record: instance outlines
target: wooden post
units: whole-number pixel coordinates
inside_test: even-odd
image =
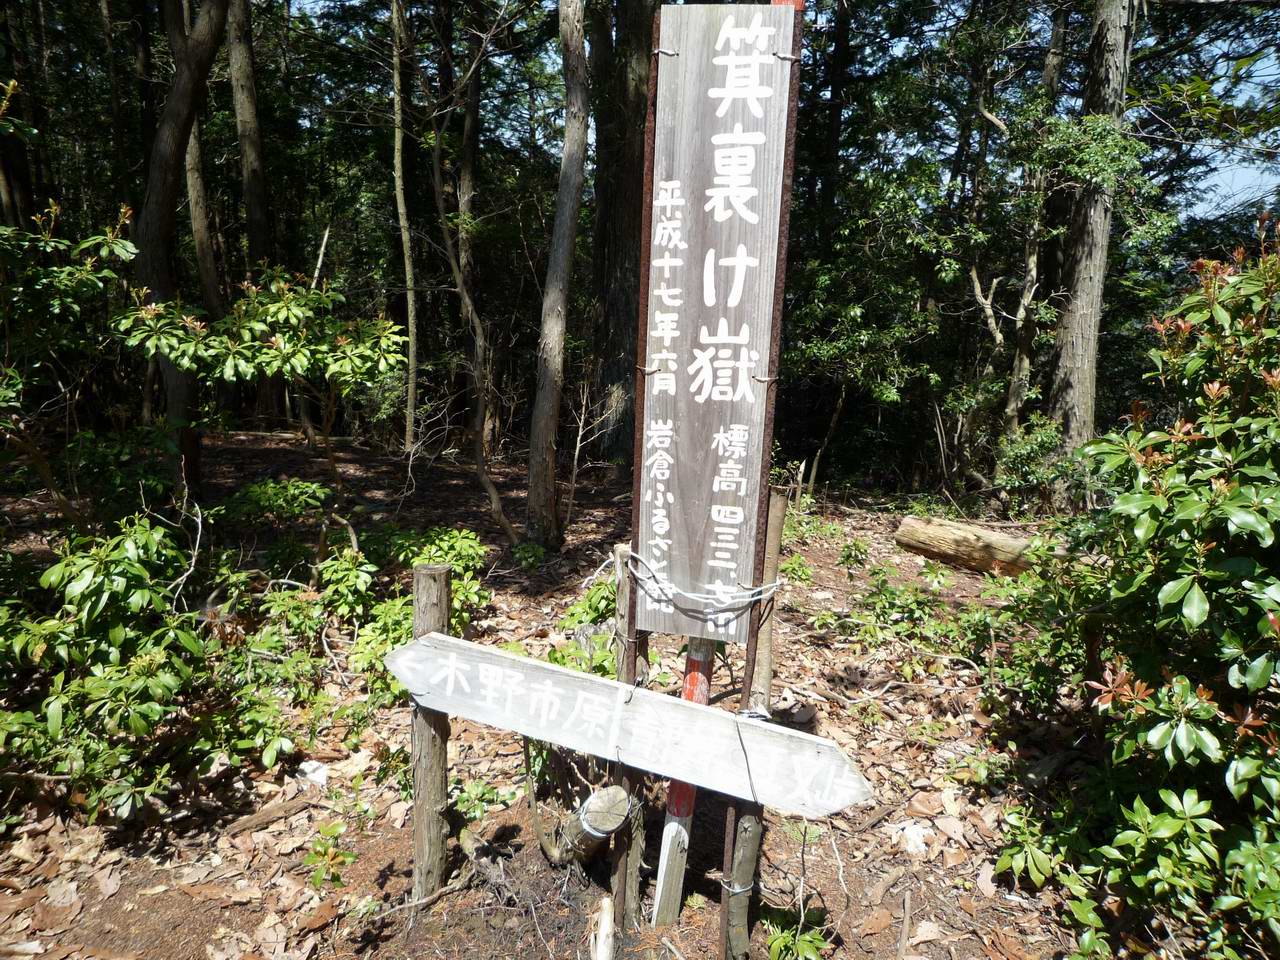
[[[625,790],[628,799],[631,822],[613,835],[613,855],[612,888],[614,909],[624,931],[638,924],[640,901],[639,883],[644,844],[644,820],[642,802],[643,773],[631,767],[619,764],[614,773],[614,782]],[[616,628],[618,643],[618,669],[620,682],[635,684],[639,649],[634,626],[632,580],[629,568],[630,544],[616,544],[614,550],[616,593]]]
[[[448,804],[447,751],[450,728],[448,716],[444,713],[424,708],[415,703],[412,716],[413,825],[412,901],[421,900],[440,889],[445,878],[448,829],[445,815]],[[415,639],[425,633],[448,631],[451,606],[451,568],[447,565],[432,564],[414,566],[413,634]]]
[[[684,782],[672,781],[669,786],[666,819],[664,825],[657,877],[652,922],[655,927],[669,924],[677,920],[682,902],[683,886],[689,843],[689,828],[695,804],[696,788]],[[683,699],[703,704],[709,703],[710,679],[715,648],[715,640],[690,637],[688,643],[685,679],[682,695]]]
[[[770,688],[773,677],[773,661],[772,638],[775,624],[776,594],[765,603],[756,646],[756,658],[750,682],[750,693],[745,704],[752,710],[768,714],[770,710]],[[787,488],[773,485],[770,490],[763,576],[763,582],[767,584],[777,581],[782,535],[788,501]]]
[[[762,838],[762,809],[758,804],[734,802],[727,813],[726,838],[723,872],[726,881],[722,887],[720,953],[722,960],[750,960],[749,907],[758,869],[759,850]],[[766,602],[757,636],[755,663],[749,677],[745,677],[740,706],[755,713],[768,714],[773,670],[772,638],[774,629],[776,607],[772,598]],[[772,487],[770,492],[763,572],[763,583],[773,583],[777,580],[782,535],[788,498],[786,488]]]

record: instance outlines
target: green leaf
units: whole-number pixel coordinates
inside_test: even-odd
[[[1166,839],[1179,833],[1183,828],[1183,821],[1165,814],[1159,814],[1152,821],[1151,835],[1157,838]]]
[[[60,734],[63,724],[63,705],[61,697],[56,697],[49,700],[46,706],[46,723],[48,732],[51,737],[57,738]]]
[[[1203,624],[1209,614],[1209,603],[1206,595],[1198,583],[1192,583],[1186,594],[1182,607],[1182,615],[1187,624],[1194,628]]]
[[[1126,493],[1117,497],[1112,507],[1113,512],[1127,515],[1136,516],[1146,511],[1156,503],[1156,498],[1149,494],[1133,493]]]
[[[1151,513],[1143,513],[1135,522],[1133,528],[1134,534],[1138,541],[1144,543],[1151,538],[1157,527],[1157,520]]]
[[[1222,758],[1221,746],[1219,741],[1215,735],[1207,729],[1202,727],[1196,727],[1196,736],[1199,743],[1200,751],[1211,760],[1215,762],[1220,762]]]
[[[1194,576],[1186,576],[1165,583],[1159,591],[1157,597],[1159,605],[1163,607],[1178,601],[1185,595],[1194,580]]]
[[[1244,681],[1247,689],[1251,692],[1257,692],[1267,685],[1273,673],[1273,665],[1270,654],[1264,653],[1255,659],[1249,666],[1244,675]]]
[[[1076,921],[1083,926],[1091,928],[1101,928],[1103,924],[1096,911],[1097,902],[1087,899],[1069,901],[1068,905],[1071,912]]]
[[[1146,738],[1148,745],[1153,749],[1158,751],[1163,749],[1172,741],[1173,735],[1173,727],[1171,723],[1167,721],[1159,724],[1148,731]]]
[[[1229,790],[1236,799],[1240,799],[1248,789],[1248,781],[1258,776],[1262,768],[1262,760],[1256,757],[1237,757],[1228,767],[1225,778],[1226,784]]]
[[[1195,744],[1194,728],[1187,721],[1183,720],[1176,725],[1174,740],[1179,751],[1185,756],[1189,756],[1193,751]],[[1166,800],[1166,803],[1174,809],[1181,810],[1180,805]],[[1161,790],[1162,798],[1167,794],[1172,797],[1172,793],[1167,790]]]
[[[1207,508],[1207,503],[1199,498],[1191,497],[1181,502],[1172,516],[1175,521],[1195,520],[1202,516]]]
[[[82,573],[73,580],[71,584],[67,587],[65,593],[68,600],[74,599],[86,590],[92,581],[94,574],[94,570],[92,566],[86,566]]]
[[[1230,526],[1236,529],[1245,530],[1255,534],[1262,546],[1270,546],[1274,540],[1274,535],[1270,524],[1262,517],[1253,511],[1233,506],[1225,505],[1221,508],[1229,521]]]

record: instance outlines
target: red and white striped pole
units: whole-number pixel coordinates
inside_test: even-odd
[[[671,781],[668,791],[666,819],[663,830],[657,877],[652,921],[654,926],[663,926],[675,921],[680,911],[689,844],[689,830],[696,800],[696,787],[683,782]],[[711,673],[716,644],[714,640],[703,638],[689,638],[682,698],[700,704],[709,703]]]

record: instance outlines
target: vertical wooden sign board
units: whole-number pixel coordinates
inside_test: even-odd
[[[758,621],[791,174],[801,13],[788,6],[692,5],[662,8],[655,24],[654,74],[648,118],[641,307],[637,381],[636,494],[631,568],[634,576],[635,629],[686,635],[690,638],[684,697],[706,703],[715,640],[748,644],[748,673]],[[671,783],[653,914],[655,925],[671,921],[679,909],[695,790],[688,783]]]
[[[748,639],[763,540],[784,253],[793,72],[797,66],[793,46],[799,15],[790,7],[738,5],[663,6],[657,32],[655,103],[652,107],[652,162],[646,187],[649,242],[645,251],[637,388],[638,506],[631,567],[637,581],[636,629],[741,643]]]

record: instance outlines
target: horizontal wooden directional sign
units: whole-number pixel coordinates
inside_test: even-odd
[[[767,723],[431,632],[389,654],[385,664],[421,706],[519,733],[743,799],[753,800],[787,814],[814,817],[828,815],[871,796],[870,786],[833,741]]]

